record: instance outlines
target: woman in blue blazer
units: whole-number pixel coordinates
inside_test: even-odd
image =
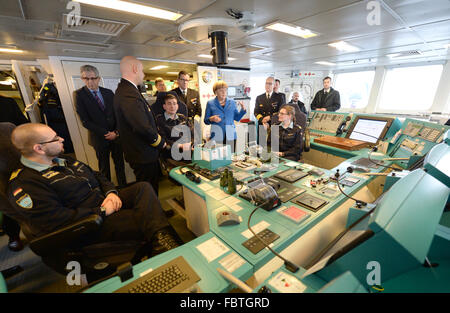
[[[227,98],[227,93],[228,85],[222,81],[214,83],[213,91],[216,96],[217,97],[207,102],[204,121],[205,125],[212,125],[211,130],[211,140],[214,140],[218,143],[227,143],[233,142],[233,146],[236,139],[236,133],[234,121],[238,121],[245,115],[246,111],[245,107],[242,101],[238,102],[241,110],[238,110],[238,105],[233,99]],[[221,133],[219,130],[220,127]]]

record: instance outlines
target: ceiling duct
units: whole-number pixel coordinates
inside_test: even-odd
[[[106,37],[114,36],[118,36],[126,27],[130,25],[129,23],[101,19],[81,16],[78,25],[72,25],[68,24],[68,14],[63,14],[62,29],[64,31],[72,31],[86,33],[90,34],[108,36]]]

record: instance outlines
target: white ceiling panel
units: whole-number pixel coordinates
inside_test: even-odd
[[[450,16],[450,0],[384,0],[385,3],[392,9],[410,26],[418,25],[448,19]]]
[[[448,20],[436,23],[432,23],[420,26],[412,27],[412,29],[416,32],[426,41],[431,41],[442,40],[446,39],[450,40],[450,19],[448,19]]]

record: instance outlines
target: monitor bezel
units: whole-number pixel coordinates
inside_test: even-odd
[[[367,120],[381,121],[386,122],[386,123],[378,139],[375,143],[364,141],[372,145],[378,145],[379,143],[385,136],[388,131],[394,120],[394,118],[378,116],[357,116],[354,120],[351,126],[348,130],[346,134],[346,138],[350,139],[350,137],[353,131],[357,124],[360,119]]]

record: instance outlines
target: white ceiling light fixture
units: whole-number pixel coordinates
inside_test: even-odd
[[[171,75],[178,75],[178,72],[166,72],[166,74]]]
[[[150,6],[138,4],[120,0],[107,0],[109,1],[101,0],[74,0],[74,1],[85,4],[121,11],[143,15],[161,19],[175,21],[184,15],[178,13],[162,9],[155,8]]]
[[[314,63],[316,64],[329,66],[333,66],[336,65],[335,63],[324,61],[319,61]]]
[[[164,65],[158,65],[160,66],[156,66],[149,69],[152,70],[158,70],[166,68],[168,68],[168,66]]]
[[[212,59],[212,55],[204,54],[199,54],[198,57]],[[236,58],[230,57],[228,57],[228,61],[229,60],[231,61],[236,60]]]
[[[357,47],[349,44],[344,41],[339,41],[337,42],[336,42],[328,44],[330,46],[340,51],[347,52],[356,52],[361,50]]]
[[[0,52],[9,53],[24,53],[24,51],[22,50],[17,49],[13,48],[10,48],[0,47]]]
[[[314,37],[320,35],[308,29],[306,29],[296,25],[290,24],[283,22],[276,22],[265,26],[265,29],[267,29],[281,32],[300,37],[306,39]]]

